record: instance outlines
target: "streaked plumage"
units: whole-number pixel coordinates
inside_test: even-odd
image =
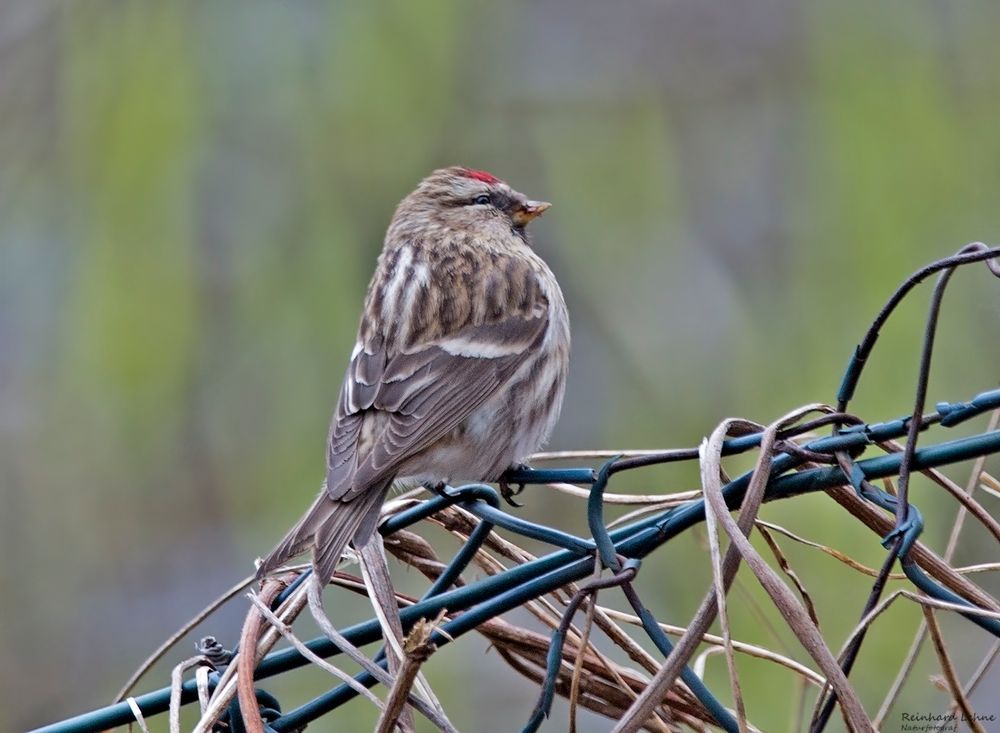
[[[329,578],[347,542],[364,543],[374,530],[385,495],[394,479],[421,482],[494,481],[541,446],[555,425],[563,397],[570,345],[569,323],[563,296],[551,271],[532,249],[524,226],[549,206],[529,200],[489,173],[454,167],[435,171],[401,202],[391,222],[365,302],[357,339],[329,431],[326,484],[313,506],[260,566],[259,578],[296,555],[311,549],[317,577]]]

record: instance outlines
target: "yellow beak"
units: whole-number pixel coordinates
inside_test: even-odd
[[[528,201],[525,206],[517,208],[514,212],[512,218],[517,226],[523,226],[538,217],[551,207],[551,203],[538,201]]]

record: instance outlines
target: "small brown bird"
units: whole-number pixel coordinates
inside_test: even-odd
[[[386,493],[394,480],[430,484],[458,481],[497,481],[508,468],[524,460],[546,441],[557,419],[563,398],[570,348],[569,320],[561,290],[551,270],[533,250],[525,226],[548,209],[549,203],[532,201],[489,173],[454,166],[433,172],[400,203],[389,226],[375,272],[368,289],[357,337],[328,435],[326,484],[311,508],[259,566],[258,579],[291,558],[311,549],[316,577],[326,583],[348,542],[361,547],[374,531]]]

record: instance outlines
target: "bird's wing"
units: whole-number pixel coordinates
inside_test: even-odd
[[[328,449],[327,493],[331,498],[347,502],[374,483],[394,474],[402,463],[438,441],[465,420],[517,371],[543,338],[548,324],[547,301],[536,289],[538,301],[509,315],[477,324],[468,324],[426,343],[392,354],[384,339],[374,337],[370,343],[356,349],[345,378],[330,434]],[[368,430],[375,433],[367,450],[358,450]]]

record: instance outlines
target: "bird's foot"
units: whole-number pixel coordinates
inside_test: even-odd
[[[432,482],[428,481],[422,485],[426,490],[439,496],[445,496],[447,492],[447,485],[445,481]]]
[[[507,479],[508,474],[512,472],[524,470],[529,467],[525,464],[513,464],[501,477],[498,482],[501,495],[510,506],[520,507],[524,506],[513,498],[518,495],[525,489],[525,483],[515,483],[515,489]]]

